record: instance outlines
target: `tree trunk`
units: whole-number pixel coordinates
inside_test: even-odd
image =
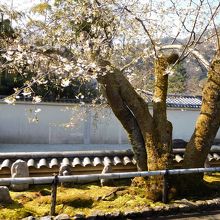
[[[137,162],[137,167],[139,171],[147,171],[147,158],[144,140],[139,126],[136,118],[130,108],[132,108],[132,104],[135,106],[140,106],[139,102],[144,100],[139,100],[139,96],[134,90],[126,79],[119,70],[115,69],[113,70],[115,71],[107,73],[105,76],[98,77],[98,82],[102,84],[107,100],[111,108],[115,115],[119,120],[127,132],[129,139],[131,143],[135,158]],[[128,100],[126,103],[124,96],[121,94],[126,94]],[[133,101],[128,99],[133,97]],[[129,107],[127,103],[131,104],[129,109]],[[139,113],[141,110],[141,106],[140,108]]]
[[[213,61],[210,69],[208,73],[208,79],[206,84],[203,90],[203,96],[201,110],[200,114],[197,120],[194,132],[186,148],[186,151],[184,157],[184,168],[190,168],[203,167],[207,156],[209,152],[217,132],[220,124],[220,54],[218,53],[215,57]]]
[[[149,113],[148,105],[140,95],[136,93],[134,89],[121,71],[111,66],[111,71],[106,71],[106,67],[111,65],[107,62],[102,62],[103,71],[108,72],[104,75],[100,75],[98,78],[99,83],[101,83],[105,91],[106,97],[114,113],[121,123],[127,132],[137,161],[137,166],[139,170],[158,170],[171,168],[172,162],[171,152],[172,138],[172,124],[167,120],[166,111],[166,101],[168,81],[168,77],[165,73],[166,68],[178,58],[177,56],[171,57],[161,57],[156,60],[155,65],[155,88],[153,100],[153,116]],[[151,198],[155,200],[161,199],[163,185],[162,176],[158,177],[152,177],[148,179],[147,187]]]
[[[176,61],[179,58],[175,54],[168,57],[159,57],[155,62],[155,82],[154,89],[155,87],[153,98],[153,111],[154,131],[154,135],[156,139],[154,149],[151,154],[151,158],[156,156],[155,160],[160,157],[160,162],[157,162],[151,170],[169,169],[172,165],[172,159],[171,155],[172,149],[172,125],[167,119],[166,103],[168,84],[168,76],[165,72],[168,66]],[[147,152],[151,151],[150,147]],[[154,162],[152,165],[156,163]],[[149,156],[150,158],[150,153]]]
[[[208,79],[206,84],[203,90],[203,96],[201,110],[200,114],[196,122],[195,129],[193,134],[188,144],[187,145],[184,157],[184,168],[196,168],[203,167],[208,154],[212,145],[217,132],[220,125],[220,55],[219,51],[213,60],[212,64],[208,73]],[[198,186],[201,186],[203,183],[203,174],[194,175],[190,175],[184,176],[184,185],[183,189],[185,192],[189,190],[191,191],[198,190]]]

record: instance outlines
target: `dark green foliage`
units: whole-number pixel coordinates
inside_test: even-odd
[[[177,64],[174,70],[174,74],[170,76],[169,75],[168,88],[168,93],[172,93],[176,94],[181,93],[186,93],[186,85],[188,77],[186,71],[186,70],[182,63],[178,64]]]
[[[4,73],[0,73],[0,95],[9,95],[13,93],[14,92],[14,88],[17,88],[22,86],[24,82],[24,80],[22,76],[18,74],[16,75],[9,73],[6,71],[2,72]]]
[[[14,35],[14,31],[11,25],[11,23],[9,19],[3,19],[3,15],[2,18],[0,22],[0,37],[3,38],[8,37],[12,37],[13,39]]]
[[[96,83],[94,82],[87,82],[79,80],[75,80],[67,87],[63,87],[60,85],[53,82],[53,80],[48,80],[48,83],[45,85],[39,85],[33,86],[33,89],[36,94],[42,96],[44,100],[48,100],[52,101],[64,99],[70,99],[74,100],[75,104],[81,101],[88,103],[93,102],[91,101],[98,97],[98,91],[96,87]]]
[[[48,80],[48,83],[44,85],[33,85],[32,88],[35,94],[33,95],[37,95],[42,96],[43,100],[48,101],[46,100],[53,101],[64,99],[71,99],[75,102],[77,103],[81,101],[86,102],[84,103],[89,103],[93,100],[98,97],[98,95],[99,91],[98,91],[96,82],[88,82],[80,80],[73,80],[71,84],[67,87],[63,87],[61,86],[59,81],[55,78],[48,77],[44,80]],[[18,88],[22,87],[26,81],[31,79],[32,74],[30,74],[24,78],[24,77],[19,74],[15,74],[7,73],[7,71],[4,71],[0,76],[0,95],[10,95],[14,93],[14,88]]]

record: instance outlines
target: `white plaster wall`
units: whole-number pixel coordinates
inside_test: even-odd
[[[168,120],[170,120],[172,122],[173,126],[173,139],[179,138],[183,139],[187,141],[189,140],[194,130],[197,118],[199,116],[200,110],[200,109],[195,110],[197,109],[192,110],[188,109],[169,109],[168,112]],[[217,132],[216,138],[220,139],[220,130],[218,130],[218,134]]]
[[[83,107],[79,107],[73,104],[45,103],[36,106],[29,103],[19,103],[15,105],[8,105],[0,102],[0,143],[17,143],[30,144],[34,143],[45,144],[123,144],[128,143],[127,135],[125,131],[110,109],[104,107],[100,109],[92,108],[88,106]],[[173,124],[173,138],[180,138],[188,141],[194,129],[196,119],[199,113],[199,110],[192,110],[168,109],[168,118]],[[35,116],[35,110],[41,109],[41,112],[37,113],[38,122],[31,122]],[[64,127],[64,124],[75,124],[74,126]],[[220,133],[216,136],[220,139]]]
[[[127,135],[125,131],[122,126],[109,108],[103,108],[102,110],[96,111],[93,110],[91,116],[91,121],[90,132],[91,140],[90,138],[91,143],[96,144],[100,143],[111,144],[118,143],[116,144],[121,144],[128,143]]]
[[[79,143],[83,141],[83,123],[80,121],[75,128],[65,128],[61,125],[68,122],[71,116],[75,114],[73,110],[65,110],[65,106],[57,105],[40,105],[36,106],[29,104],[22,104],[10,105],[0,104],[0,143]],[[38,122],[31,122],[35,116],[34,112],[37,108],[42,110],[37,114]]]
[[[15,105],[8,105],[0,102],[0,143],[16,143],[23,144],[21,143],[30,144],[34,143],[45,144],[116,144],[127,143],[127,136],[121,125],[112,113],[110,109],[106,108],[102,108],[98,110],[92,108],[88,106],[80,107],[77,105],[65,105],[57,103],[44,103],[37,105],[33,105],[30,103],[19,103]],[[35,111],[38,109],[42,110],[37,115],[38,122],[32,120],[35,118]]]
[[[196,120],[199,114],[199,110],[189,110],[173,109],[169,109],[168,112],[167,116],[169,121],[171,121],[173,125],[173,139],[183,139],[187,141],[189,140],[194,130]]]

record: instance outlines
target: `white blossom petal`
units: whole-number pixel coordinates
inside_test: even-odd
[[[66,87],[69,86],[70,82],[70,80],[68,79],[62,79],[61,84],[62,87]]]

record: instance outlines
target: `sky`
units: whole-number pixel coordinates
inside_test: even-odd
[[[40,2],[40,0],[0,0],[1,5],[2,4],[6,4],[11,7],[14,7],[12,8],[22,10],[26,10],[30,9],[31,6]]]

